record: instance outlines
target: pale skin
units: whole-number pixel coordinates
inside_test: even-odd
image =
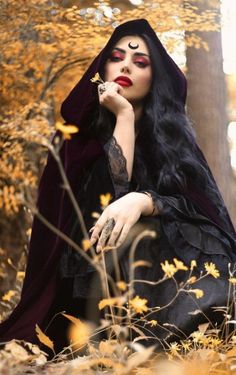
[[[137,36],[127,36],[120,39],[115,45],[105,66],[105,73],[106,91],[99,95],[100,104],[105,107],[116,116],[116,123],[113,134],[121,148],[126,159],[126,165],[129,179],[131,181],[134,155],[135,137],[135,123],[140,117],[142,113],[143,101],[150,89],[152,77],[152,72],[148,48],[144,40]],[[130,192],[107,206],[93,228],[90,240],[92,245],[97,242],[96,249],[98,253],[105,246],[118,247],[124,242],[131,228],[139,219],[141,215],[149,216],[153,211],[153,206],[152,199],[148,196],[142,193],[136,192]],[[103,234],[103,229],[106,222],[109,218],[115,218],[115,225],[106,243]],[[121,85],[114,81],[118,76],[123,76],[127,77],[131,80],[132,84],[128,86]],[[135,49],[130,48],[129,44],[131,41],[131,46],[135,46]]]

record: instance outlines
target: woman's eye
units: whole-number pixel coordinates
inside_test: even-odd
[[[110,59],[110,61],[114,61],[113,62],[117,61],[121,61],[122,60],[121,57],[115,56],[111,56]]]
[[[135,63],[135,64],[140,67],[143,68],[149,65],[149,63],[145,61],[141,61],[137,60],[133,62]]]

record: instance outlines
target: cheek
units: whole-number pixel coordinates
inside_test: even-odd
[[[147,74],[140,76],[139,83],[140,88],[144,91],[148,91],[150,89],[152,77],[151,73],[147,73]]]

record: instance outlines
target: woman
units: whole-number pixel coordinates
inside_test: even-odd
[[[235,232],[222,199],[206,162],[195,141],[184,109],[187,91],[185,77],[168,54],[146,20],[134,20],[117,27],[107,44],[63,103],[61,113],[67,123],[78,125],[81,131],[63,145],[61,156],[66,173],[82,211],[87,229],[91,234],[91,242],[99,253],[105,245],[118,248],[122,278],[128,282],[129,269],[128,258],[131,240],[141,227],[155,230],[158,234],[156,239],[146,238],[139,243],[136,253],[136,259],[143,259],[151,263],[151,267],[137,267],[134,278],[155,281],[164,277],[160,264],[177,258],[189,267],[194,259],[198,266],[196,276],[204,267],[205,262],[213,262],[220,271],[221,278],[208,277],[198,282],[196,288],[204,290],[204,297],[197,301],[204,314],[216,321],[220,318],[212,311],[211,306],[225,305],[228,288],[228,263],[235,263]],[[20,303],[9,318],[0,328],[1,341],[16,338],[35,342],[35,323],[44,329],[54,314],[63,310],[81,316],[85,315],[84,303],[98,296],[97,278],[94,269],[57,236],[35,218],[33,228],[27,270]],[[61,178],[54,160],[50,155],[40,183],[38,205],[40,212],[52,223],[80,244],[83,238],[80,227],[66,192],[61,187]],[[172,305],[149,318],[158,320],[159,325],[150,331],[155,343],[179,339],[179,332],[190,333],[206,318],[201,314],[188,314],[196,310],[196,300],[188,293],[181,293]],[[164,284],[156,285],[136,282],[135,293],[147,299],[149,307],[167,305],[175,295],[174,280],[168,279]],[[100,195],[108,192],[113,196],[111,203],[102,211],[99,202]],[[56,329],[63,326],[62,317],[50,330],[56,344],[63,334]],[[89,80],[98,72],[105,83],[97,86]],[[175,276],[179,284],[186,279],[186,272],[180,270]],[[95,225],[92,214],[95,210],[101,214]],[[171,335],[165,323],[178,327]],[[111,263],[109,273],[115,274]],[[64,345],[63,340],[58,346],[58,350]]]

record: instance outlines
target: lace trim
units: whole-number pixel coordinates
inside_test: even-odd
[[[129,185],[127,167],[127,162],[123,154],[123,152],[120,146],[117,142],[116,138],[113,135],[110,140],[104,145],[104,149],[107,154],[109,162],[110,170],[112,178],[112,180],[115,192],[116,198],[129,192]]]
[[[154,191],[150,190],[142,190],[138,192],[140,192],[146,194],[152,198],[153,210],[151,214],[149,215],[152,216],[159,215],[163,214],[164,208],[163,203],[159,198],[158,200],[157,196]]]

